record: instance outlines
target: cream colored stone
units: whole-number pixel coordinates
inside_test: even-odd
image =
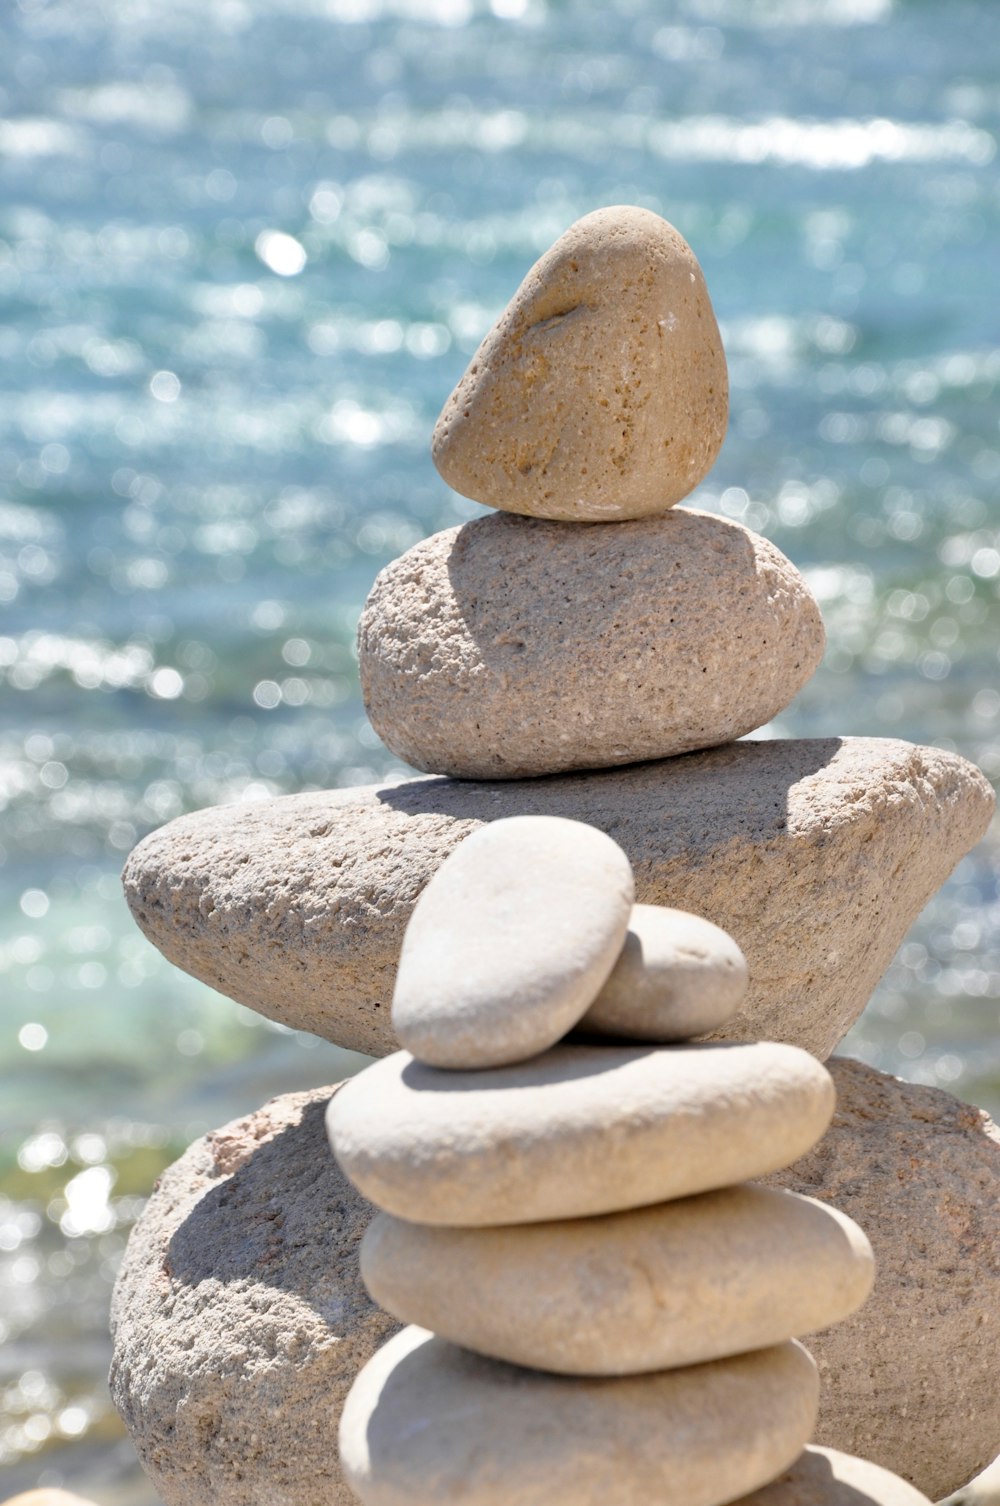
[[[927,1498],[898,1476],[867,1461],[830,1449],[811,1446],[776,1480],[736,1502],[732,1506],[930,1506]]]
[[[421,1065],[403,1051],[377,1063],[344,1085],[331,1104],[327,1122],[331,1143],[345,1173],[368,1200],[399,1217],[432,1224],[477,1226],[574,1218],[650,1204],[728,1185],[791,1163],[821,1136],[832,1115],[834,1094],[829,1074],[810,1055],[791,1046],[760,1043],[669,1047],[560,1045],[526,1063],[485,1072],[444,1072]]]
[[[495,326],[487,335],[438,419],[431,446],[435,464],[449,485],[480,502],[514,512],[579,522],[621,520],[664,511],[691,491],[712,466],[726,432],[728,385],[725,356],[701,269],[689,246],[671,225],[647,209],[619,206],[598,210],[577,221],[532,268]]]
[[[854,1022],[918,912],[987,828],[995,797],[980,771],[953,753],[892,740],[861,738],[737,743],[714,751],[615,772],[518,783],[475,784],[435,780],[291,796],[260,803],[220,806],[181,817],[148,836],[129,857],[124,874],[126,896],[139,927],[173,963],[272,1019],[378,1056],[396,1049],[389,1007],[404,930],[420,892],[443,861],[468,834],[491,820],[522,814],[545,814],[585,821],[611,834],[631,860],[640,902],[672,905],[708,918],[733,935],[747,958],[751,982],[743,1007],[722,1032],[731,1038],[792,1041],[825,1058]]]
[[[608,767],[669,756],[731,741],[763,725],[786,706],[817,667],[823,654],[824,632],[818,607],[800,574],[773,544],[731,520],[681,507],[661,518],[583,528],[496,514],[447,530],[417,544],[380,571],[362,613],[358,633],[361,687],[371,724],[391,750],[419,769],[468,778],[509,778]]]
[[[745,957],[735,941],[715,924],[701,917],[663,906],[637,905],[633,910],[622,951],[608,979],[581,1022],[583,1030],[653,1041],[679,1041],[702,1035],[725,1024],[734,1015],[747,992],[748,974]]]
[[[418,1328],[407,1328],[366,1365],[344,1405],[339,1445],[345,1475],[363,1506],[629,1506],[646,1506],[666,1498],[692,1506],[717,1506],[773,1477],[798,1455],[814,1424],[818,1383],[811,1357],[799,1345],[789,1344],[685,1370],[624,1379],[581,1379],[546,1375],[473,1355]]]
[[[631,914],[634,885],[629,861],[615,842],[592,826],[556,817],[520,816],[490,824],[472,833],[442,865],[421,894],[404,938],[392,1007],[392,1023],[401,1044],[422,1062],[442,1068],[480,1068],[509,1064],[536,1055],[558,1042],[581,1018],[607,978],[621,950]]]
[[[478,1353],[541,1370],[578,1375],[625,1375],[691,1365],[799,1338],[840,1320],[861,1306],[871,1288],[874,1261],[866,1236],[848,1217],[815,1201],[757,1187],[739,1186],[625,1213],[551,1223],[492,1228],[434,1228],[379,1214],[369,1227],[361,1247],[361,1273],[372,1298],[403,1322],[414,1323]]]
[[[876,1275],[872,1296],[860,1312],[809,1341],[824,1380],[816,1442],[865,1457],[902,1476],[934,1501],[959,1488],[1000,1453],[1000,1415],[996,1386],[1000,1289],[1000,1133],[984,1113],[939,1090],[902,1082],[856,1062],[834,1058],[829,1064],[837,1089],[837,1109],[829,1131],[811,1153],[770,1180],[834,1205],[862,1225],[875,1251]]]
[[[341,1472],[334,1439],[340,1408],[358,1370],[397,1326],[366,1295],[357,1266],[357,1249],[372,1212],[341,1175],[327,1147],[323,1111],[333,1088],[282,1096],[259,1110],[200,1139],[160,1178],[130,1238],[112,1298],[113,1361],[110,1382],[112,1394],[145,1469],[167,1506],[355,1506]]]
[[[94,1503],[79,1496],[57,1488],[39,1488],[5,1499],[1,1506],[94,1506]]]

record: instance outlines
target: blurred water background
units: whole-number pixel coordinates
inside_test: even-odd
[[[147,830],[190,808],[404,774],[371,733],[359,699],[352,645],[357,612],[378,567],[420,537],[478,512],[439,481],[427,453],[432,420],[482,335],[533,259],[577,216],[605,203],[636,202],[665,213],[696,247],[720,318],[732,372],[732,424],[722,457],[694,500],[769,534],[806,572],[822,603],[831,639],[824,667],[770,733],[894,735],[956,749],[1000,775],[1000,589],[997,246],[1000,241],[1000,8],[991,0],[617,0],[27,0],[0,8],[0,810],[0,1062],[3,1134],[0,1168],[0,1493],[62,1480],[112,1506],[154,1502],[106,1399],[106,1306],[117,1259],[154,1176],[193,1137],[281,1091],[333,1080],[360,1060],[269,1024],[168,967],[130,923],[117,884],[123,856]],[[869,1062],[995,1108],[1000,1104],[997,843],[970,857],[918,922],[848,1045]]]

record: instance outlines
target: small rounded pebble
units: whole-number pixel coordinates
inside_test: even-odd
[[[735,1502],[731,1506],[930,1506],[928,1498],[899,1476],[867,1461],[829,1448],[809,1446],[795,1462],[774,1481]]]
[[[695,1364],[772,1345],[825,1328],[859,1308],[871,1289],[875,1264],[867,1237],[848,1217],[813,1200],[753,1186],[740,1186],[639,1210],[586,1219],[489,1229],[435,1228],[379,1214],[368,1228],[361,1249],[361,1273],[372,1298],[401,1321],[417,1324],[478,1353],[541,1370],[576,1375],[626,1375]]]
[[[480,1226],[581,1217],[651,1204],[728,1185],[781,1168],[800,1157],[825,1132],[834,1108],[834,1090],[828,1072],[805,1051],[778,1043],[660,1047],[559,1045],[529,1062],[486,1072],[445,1072],[424,1066],[403,1051],[387,1057],[348,1082],[330,1103],[327,1123],[333,1149],[346,1175],[370,1202],[404,1219],[433,1224]]]
[[[583,1029],[600,1033],[661,1042],[686,1040],[719,1028],[736,1013],[748,989],[747,961],[738,945],[725,931],[708,920],[677,909],[641,904],[634,906],[622,951],[604,986],[581,1021]]]
[[[440,1068],[484,1068],[514,1063],[539,1054],[563,1037],[581,1018],[607,978],[622,949],[635,889],[628,859],[614,840],[593,826],[556,817],[524,816],[498,821],[471,834],[444,863],[421,894],[405,934],[392,1007],[392,1023],[401,1044],[419,1060]]]
[[[665,1498],[691,1506],[719,1506],[773,1478],[798,1455],[812,1431],[818,1398],[818,1375],[806,1350],[793,1343],[684,1370],[626,1379],[592,1380],[551,1376],[477,1356],[417,1328],[408,1328],[387,1344],[362,1370],[345,1404],[340,1431],[340,1451],[346,1479],[364,1506],[648,1506]]]

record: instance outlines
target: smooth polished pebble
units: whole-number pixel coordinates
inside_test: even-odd
[[[839,1321],[860,1307],[871,1289],[875,1262],[866,1235],[845,1214],[810,1199],[754,1186],[739,1186],[638,1210],[591,1218],[497,1228],[445,1228],[420,1225],[379,1213],[367,1230],[361,1249],[361,1273],[372,1299],[398,1319],[421,1326],[478,1353],[541,1370],[576,1375],[625,1375],[690,1365],[799,1338]]]
[[[710,920],[673,908],[638,903],[633,909],[622,951],[604,985],[584,1016],[582,1028],[592,1032],[660,1042],[680,1041],[702,1035],[725,1024],[736,1013],[745,996],[749,981],[746,960],[735,940]]]
[[[444,863],[421,894],[404,937],[392,1007],[392,1025],[402,1045],[421,1061],[442,1068],[486,1068],[514,1063],[539,1054],[559,1040],[579,1021],[614,967],[625,939],[634,895],[632,871],[624,852],[609,836],[592,826],[558,817],[522,816],[495,822],[471,834]]]
[[[486,505],[534,516],[580,522],[620,520],[662,512],[693,490],[714,462],[726,431],[728,384],[725,355],[702,272],[691,248],[671,224],[646,208],[615,206],[596,210],[574,223],[532,268],[477,352],[436,422],[432,443],[433,460],[450,486]]]
[[[860,1458],[828,1448],[809,1445],[798,1459],[774,1481],[736,1502],[731,1506],[931,1506],[928,1498],[906,1481],[889,1471]]]
[[[685,1370],[624,1379],[598,1380],[550,1376],[477,1356],[417,1328],[408,1328],[387,1344],[363,1369],[345,1403],[340,1429],[340,1454],[346,1478],[363,1506],[611,1506],[646,1506],[668,1499],[689,1506],[719,1506],[773,1478],[798,1455],[811,1433],[818,1399],[818,1375],[806,1350],[792,1343]]]
[[[419,1064],[405,1051],[384,1058],[350,1081],[331,1101],[327,1122],[333,1149],[346,1175],[369,1201],[401,1218],[432,1224],[479,1226],[581,1217],[651,1204],[739,1182],[788,1165],[820,1139],[833,1113],[834,1091],[829,1074],[811,1055],[795,1047],[772,1043],[660,1047],[559,1045],[529,1062],[484,1072],[445,1072]]]

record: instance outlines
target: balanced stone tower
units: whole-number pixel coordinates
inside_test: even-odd
[[[857,1217],[876,1250],[877,1280],[865,1309],[809,1339],[823,1378],[818,1444],[875,1461],[935,1498],[962,1485],[1000,1450],[993,1332],[1000,1307],[1000,1147],[987,1118],[944,1094],[833,1059],[838,1111],[816,1149],[784,1145],[771,1170],[729,1161],[730,1142],[715,1145],[717,1179],[670,1187],[640,1181],[659,1156],[636,1156],[637,1188],[615,1169],[616,1203],[574,1204],[617,1144],[616,1105],[660,1100],[662,1060],[747,1063],[796,1047],[825,1062],[857,1018],[917,913],[987,828],[994,798],[981,773],[956,754],[887,739],[740,740],[782,711],[820,663],[822,618],[804,579],[774,545],[736,522],[678,504],[705,475],[724,437],[726,364],[700,268],[681,236],[649,211],[616,207],[584,217],[531,270],[446,405],[434,435],[434,459],[451,485],[496,511],[420,543],[379,574],[359,624],[360,672],[370,720],[390,748],[433,778],[206,810],[173,821],[138,845],[124,871],[126,894],[139,925],[172,962],[268,1017],[380,1058],[408,1046],[414,1063],[393,1056],[335,1094],[333,1114],[370,1121],[382,1094],[400,1113],[428,1072],[452,1087],[418,1096],[437,1105],[434,1155],[402,1137],[398,1180],[410,1203],[358,1168],[338,1130],[338,1152],[368,1198],[389,1210],[366,1247],[366,1270],[390,1309],[444,1337],[394,1339],[378,1374],[424,1373],[428,1388],[465,1385],[435,1358],[454,1340],[487,1356],[460,1364],[526,1367],[532,1386],[566,1386],[526,1281],[519,1330],[542,1348],[505,1354],[471,1328],[449,1329],[472,1279],[461,1239],[489,1262],[561,1225],[675,1220],[684,1199],[761,1198],[731,1185],[764,1174]],[[356,1373],[393,1327],[360,1286],[356,1250],[372,1213],[324,1151],[320,1110],[330,1091],[284,1099],[196,1144],[166,1175],[133,1236],[115,1295],[113,1392],[167,1506],[252,1506],[265,1497],[311,1506],[346,1500],[330,1432]],[[615,839],[634,873],[635,904],[609,980],[577,982],[545,1011],[551,1038],[540,1045],[515,1007],[519,940],[499,941],[507,1059],[471,1059],[493,1032],[469,1025],[468,997],[445,1027],[426,1020],[448,952],[462,952],[464,989],[483,982],[479,911],[434,898],[472,846],[508,817],[577,822]],[[482,1080],[580,1057],[581,1045],[556,1043],[575,1025],[619,1063],[593,1076],[610,1087],[608,1134],[547,1181],[471,1178],[467,1202],[437,1214],[425,1170],[446,1144],[479,1144]],[[677,928],[707,926],[732,963],[727,1007],[700,1014],[701,986],[676,1034],[739,1045],[667,1047],[644,960],[676,945]],[[443,1301],[426,1308],[382,1285],[381,1249],[398,1275],[404,1238],[465,1273]],[[624,1370],[579,1385],[644,1387],[735,1360],[617,1353]],[[818,1499],[816,1481],[847,1484],[852,1467],[813,1451],[761,1495],[769,1504]],[[565,982],[591,953],[568,956],[551,927],[549,968]],[[507,894],[527,885],[542,855],[508,869]],[[569,1092],[554,1066],[542,1117]],[[408,959],[390,1010],[405,933]]]

